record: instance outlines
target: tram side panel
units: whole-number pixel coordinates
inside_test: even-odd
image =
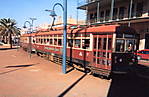
[[[82,49],[78,50],[80,49],[67,48],[67,60],[76,64],[79,65],[84,68],[86,64],[87,66],[90,62],[91,60],[92,53],[91,51],[81,50]],[[53,57],[57,57],[62,59],[62,47],[53,46],[45,45],[36,44],[35,48],[36,46],[36,51],[40,53],[52,55]]]

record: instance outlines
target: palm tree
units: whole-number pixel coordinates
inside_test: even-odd
[[[15,20],[13,19],[7,18],[9,19],[4,18],[2,19],[0,19],[0,35],[5,36],[3,37],[8,37],[9,38],[8,41],[9,39],[10,48],[12,48],[12,35],[19,35],[20,33],[20,29],[15,25],[17,24]]]

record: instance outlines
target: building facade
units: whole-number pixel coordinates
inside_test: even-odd
[[[105,25],[108,24],[117,24],[122,25],[129,26],[135,29],[139,35],[140,36],[139,45],[139,49],[149,49],[149,0],[79,0],[79,4],[78,9],[86,10],[86,24],[90,25],[91,24]]]

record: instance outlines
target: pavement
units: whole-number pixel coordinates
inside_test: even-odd
[[[91,75],[86,75],[85,73],[75,70],[70,71],[69,73],[65,74],[62,73],[62,68],[61,66],[51,62],[34,54],[33,53],[30,59],[29,54],[21,49],[9,49],[8,47],[0,46],[0,97],[107,97],[109,90],[111,82],[111,80],[100,79],[99,77],[95,77]]]

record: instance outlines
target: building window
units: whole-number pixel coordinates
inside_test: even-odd
[[[132,10],[131,8],[132,13],[131,11],[131,17],[134,17],[135,15],[135,10],[134,6],[136,5],[132,4]],[[129,17],[130,11],[130,7],[129,5],[128,12],[128,19]]]
[[[113,13],[113,20],[116,20],[117,18],[118,8],[114,8]]]
[[[143,2],[139,3],[137,3],[136,14],[137,17],[141,17],[143,13]]]
[[[90,14],[90,19],[94,19],[94,14],[92,14],[94,13]]]
[[[104,11],[100,12],[100,20],[101,22],[104,21]]]
[[[125,14],[125,7],[120,7],[119,10],[119,19],[123,19]]]
[[[110,18],[110,10],[106,10],[105,16],[105,20],[108,21]]]

